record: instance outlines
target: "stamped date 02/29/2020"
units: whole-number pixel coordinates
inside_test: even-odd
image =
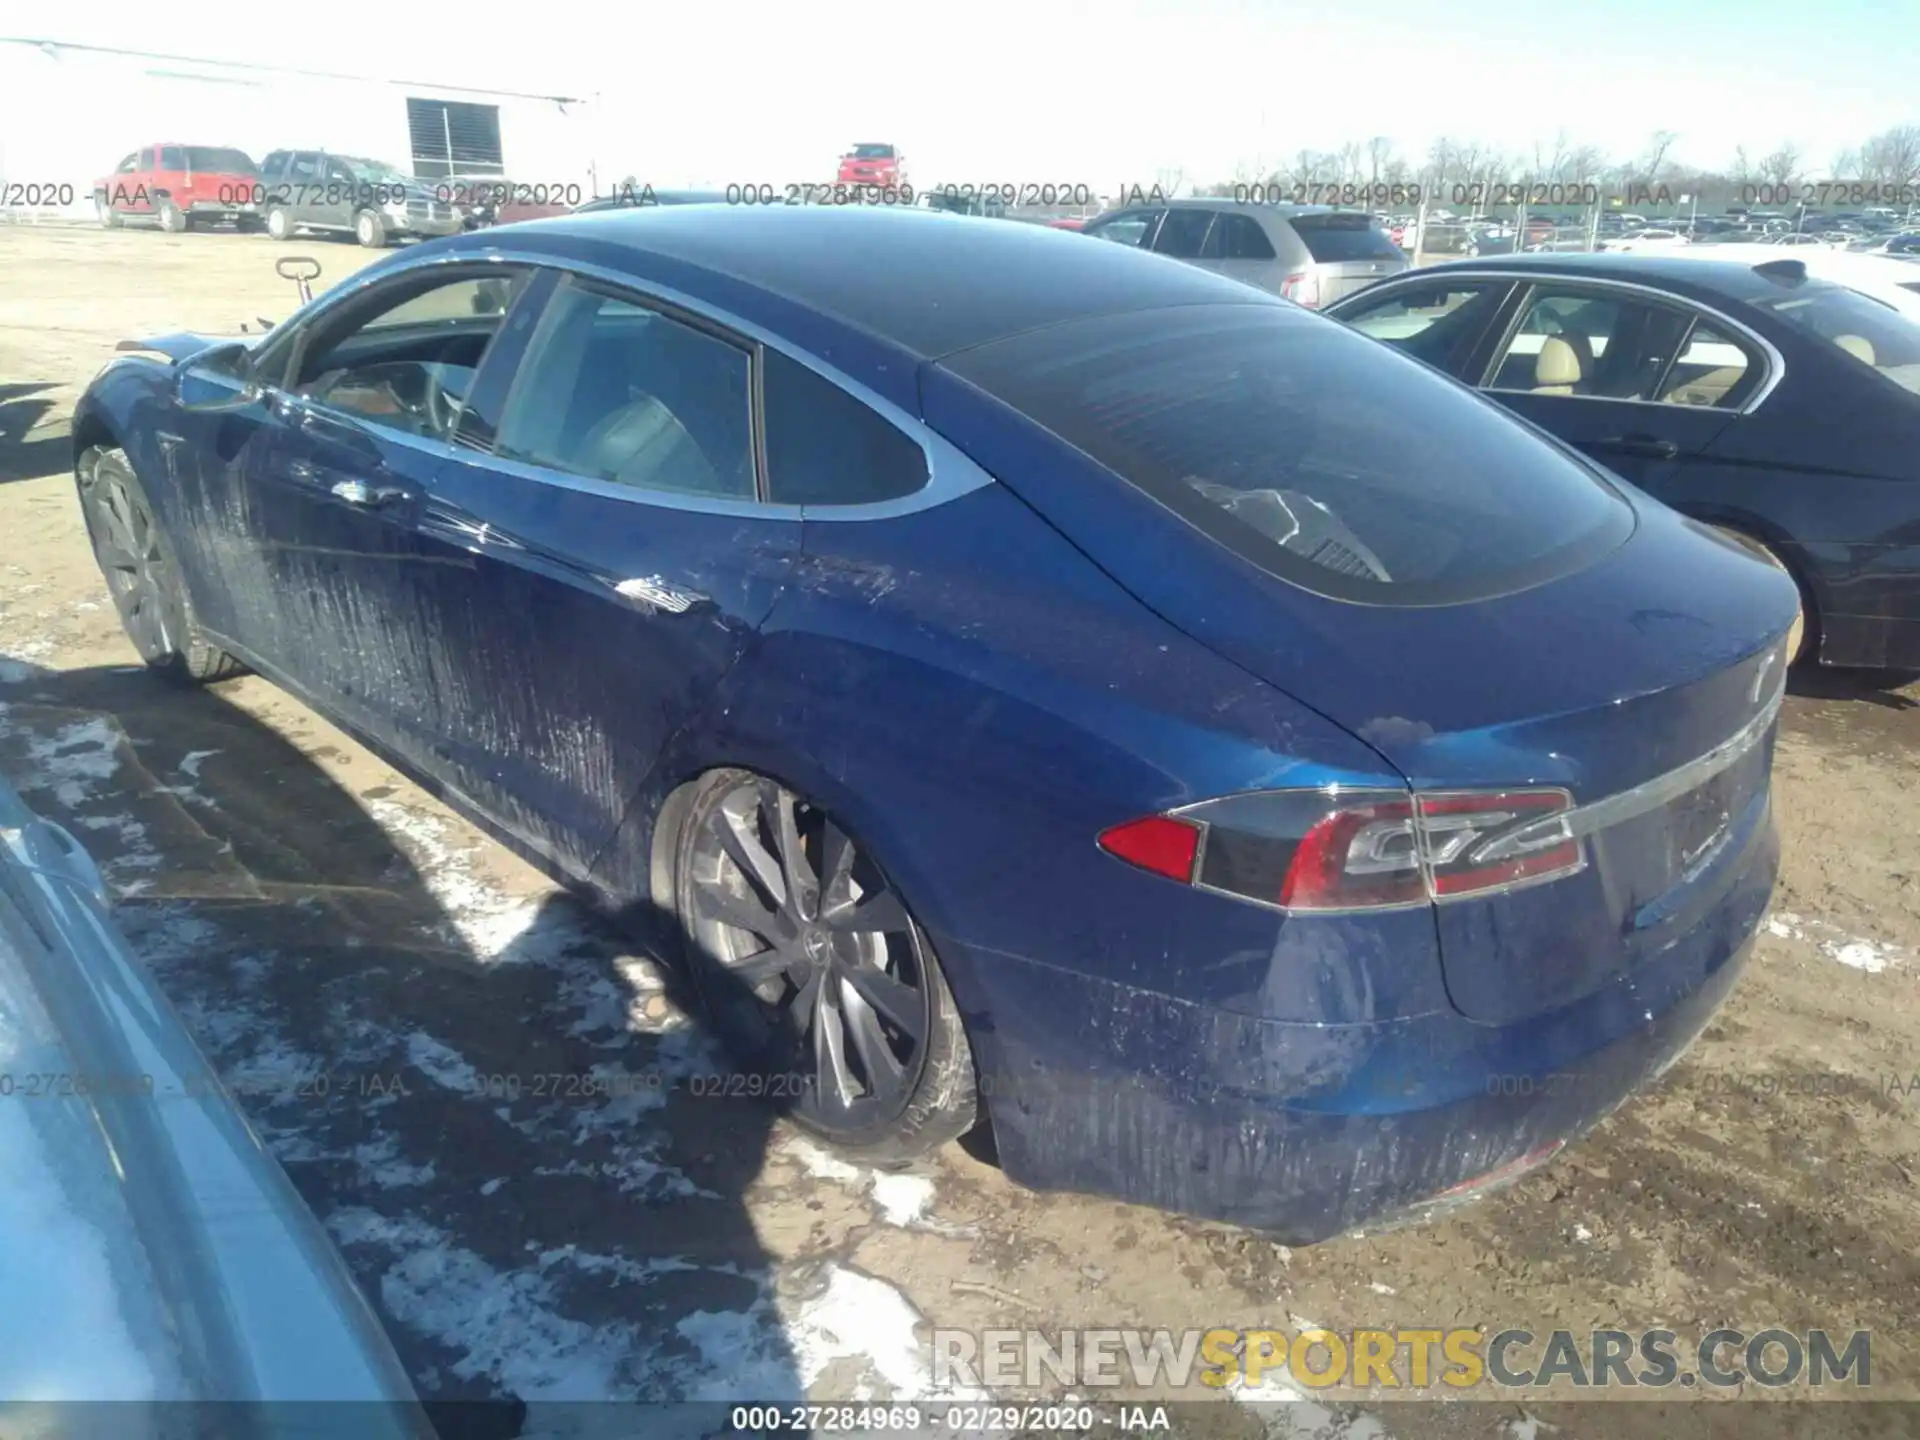
[[[480,1072],[468,1069],[428,1079],[404,1072],[313,1072],[289,1076],[220,1082],[217,1088],[232,1096],[279,1101],[322,1101],[333,1098],[409,1097],[420,1089],[450,1091],[482,1099],[587,1101],[671,1092],[695,1098],[795,1099],[816,1083],[814,1077],[797,1073],[681,1073],[655,1069],[579,1072]],[[218,1092],[214,1083],[170,1080],[164,1086],[152,1074],[63,1071],[0,1071],[0,1099],[97,1099],[210,1095]]]

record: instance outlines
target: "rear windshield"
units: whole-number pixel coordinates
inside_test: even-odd
[[[1178,307],[1108,316],[1028,332],[953,356],[947,367],[1042,425],[1245,558],[1283,579],[1324,595],[1379,604],[1442,604],[1509,593],[1579,567],[1623,542],[1634,527],[1630,508],[1598,474],[1473,392],[1335,322],[1278,304]]]
[[[854,158],[863,159],[872,159],[893,158],[894,148],[891,144],[860,144],[855,146],[852,153]]]
[[[1315,262],[1328,263],[1402,258],[1400,250],[1394,246],[1389,235],[1378,227],[1369,215],[1358,213],[1334,213],[1323,215],[1302,215],[1289,217],[1289,222],[1300,236]]]
[[[1763,310],[1821,339],[1849,357],[1913,393],[1920,394],[1920,325],[1887,305],[1845,287],[1818,281],[1787,282],[1782,294],[1754,302]]]
[[[188,168],[193,171],[238,174],[257,174],[254,162],[244,152],[228,148],[189,146],[186,150]]]

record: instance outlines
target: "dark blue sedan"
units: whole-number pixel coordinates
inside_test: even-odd
[[[556,875],[628,914],[670,921],[718,1034],[802,1124],[862,1160],[903,1162],[989,1118],[1005,1171],[1031,1186],[1096,1192],[1262,1227],[1298,1242],[1476,1193],[1540,1163],[1677,1056],[1734,983],[1777,872],[1769,777],[1794,586],[1737,546],[1635,492],[1431,370],[1330,321],[1207,272],[1057,231],[897,210],[692,206],[554,219],[419,246],[379,262],[250,343],[171,336],[99,375],[74,419],[79,490],[96,551],[131,638],[154,668],[204,680],[251,666],[340,723]]]
[[[1920,669],[1920,326],[1885,302],[1809,276],[1800,260],[1711,260],[1711,246],[1687,254],[1541,254],[1444,265],[1367,288],[1325,312],[1475,386],[1669,505],[1721,529],[1794,578],[1803,593],[1803,617],[1789,638],[1790,659],[1833,665]]]

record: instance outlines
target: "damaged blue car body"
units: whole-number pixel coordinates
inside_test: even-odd
[[[693,206],[538,221],[410,248],[355,275],[261,338],[124,358],[96,377],[75,417],[76,469],[96,549],[129,630],[150,664],[203,679],[251,666],[330,716],[557,876],[624,912],[664,917],[741,1064],[797,1076],[795,1118],[857,1157],[904,1160],[986,1118],[1009,1176],[1239,1222],[1300,1243],[1476,1194],[1543,1162],[1680,1054],[1736,979],[1778,867],[1768,781],[1795,593],[1781,574],[1440,375],[1310,312],[1194,268],[1043,228],[886,210]]]

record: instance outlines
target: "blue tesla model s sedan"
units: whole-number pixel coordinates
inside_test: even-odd
[[[989,1119],[1005,1171],[1027,1185],[1095,1192],[1261,1227],[1298,1242],[1475,1193],[1538,1164],[1674,1059],[1729,990],[1769,896],[1778,861],[1768,784],[1794,586],[1743,549],[1635,492],[1453,381],[1336,323],[1193,267],[1049,230],[892,209],[685,207],[553,219],[422,245],[381,261],[248,342],[170,336],[102,371],[75,414],[76,476],[93,544],[130,636],[153,667],[203,680],[251,666],[336,720],[554,873],[624,912],[670,919],[717,1033],[803,1125],[860,1159],[899,1162]]]

